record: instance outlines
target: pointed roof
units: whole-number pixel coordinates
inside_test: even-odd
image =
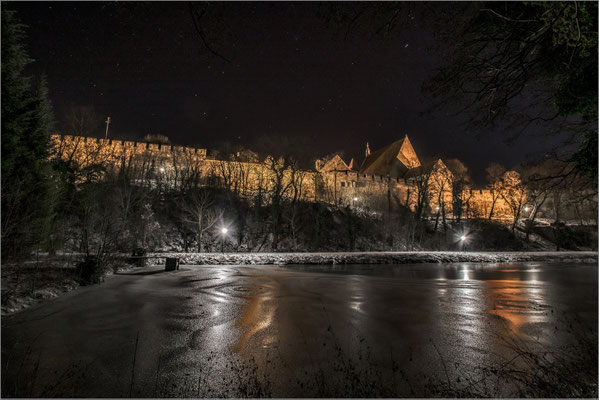
[[[352,169],[342,160],[342,159],[339,155],[335,155],[335,156],[325,163],[319,170],[320,171],[344,171]]]
[[[350,162],[348,166],[349,169],[352,170],[357,170],[355,163],[354,158],[351,158]]]
[[[375,175],[397,177],[401,177],[410,169],[415,168],[420,166],[420,162],[406,134],[404,138],[376,151],[371,153],[364,161],[360,169],[360,173]]]
[[[438,160],[428,162],[424,164],[410,170],[403,176],[407,179],[414,178],[420,176],[424,176],[431,175],[440,170],[446,170],[450,172],[443,161],[440,159],[436,159]]]

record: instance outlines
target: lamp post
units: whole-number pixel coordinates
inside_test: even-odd
[[[466,251],[466,244],[467,236],[464,234],[463,233],[460,237],[460,243],[461,241],[463,251]]]
[[[221,240],[221,253],[225,254],[224,253],[224,243],[225,237],[228,231],[228,229],[226,228],[222,228],[221,231],[222,235]]]

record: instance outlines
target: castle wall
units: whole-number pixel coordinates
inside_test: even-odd
[[[83,167],[99,162],[117,165],[134,157],[140,157],[153,158],[159,160],[171,160],[175,157],[190,157],[195,161],[199,161],[206,158],[206,149],[193,148],[178,146],[132,141],[95,138],[66,135],[50,135],[51,146],[57,156],[63,159],[76,162],[79,166]]]
[[[283,168],[276,165],[256,162],[215,160],[207,159],[202,162],[202,170],[201,174],[204,179],[211,179],[217,184],[230,190],[243,197],[253,197],[257,195],[267,197],[274,192],[281,193],[286,197],[294,198],[298,200],[314,201],[316,199],[315,188],[316,173],[311,171],[297,170],[290,168]]]
[[[377,209],[389,208],[389,202],[393,208],[399,204],[405,207],[407,197],[409,190],[405,179],[385,177],[375,175],[365,174],[349,170],[351,171],[332,171],[321,173],[324,188],[321,200],[336,204]]]
[[[260,196],[266,200],[275,193],[280,193],[285,197],[309,201],[321,201],[335,204],[382,210],[400,205],[415,210],[418,194],[414,181],[366,174],[351,170],[310,171],[279,167],[276,162],[259,162],[215,160],[206,158],[206,149],[132,141],[89,138],[66,135],[52,135],[51,140],[56,156],[75,163],[81,168],[97,164],[128,170],[142,184],[182,187],[186,185],[216,185],[227,188],[240,196],[248,198]],[[463,218],[488,218],[495,197],[494,219],[512,219],[511,209],[503,198],[488,190],[468,190],[463,197],[469,200],[462,211]],[[444,207],[446,216],[450,217],[452,213],[452,194],[446,169],[441,162],[438,168],[427,177],[428,183],[427,213],[432,216],[438,211],[437,207]]]

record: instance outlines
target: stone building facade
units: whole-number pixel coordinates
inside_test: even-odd
[[[145,142],[104,139],[65,135],[52,135],[51,140],[55,155],[64,160],[74,162],[80,168],[101,164],[107,167],[127,172],[140,184],[173,186],[198,185],[218,185],[226,187],[243,197],[257,197],[267,200],[269,196],[278,195],[298,200],[327,202],[332,204],[375,210],[391,210],[399,206],[407,207],[422,214],[432,216],[442,213],[449,219],[454,213],[454,207],[451,172],[441,159],[423,166],[407,136],[381,149],[371,152],[368,143],[364,160],[359,166],[352,159],[349,164],[337,155],[327,160],[317,160],[314,171],[297,168],[292,160],[268,158],[260,161],[255,153],[235,154],[224,160],[208,158],[206,149]],[[474,190],[467,188],[461,195],[469,200],[462,208],[461,218],[486,218],[493,207],[493,219],[509,219],[512,215],[511,209],[503,199],[489,190]]]

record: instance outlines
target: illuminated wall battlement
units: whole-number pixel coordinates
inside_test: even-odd
[[[66,135],[52,135],[51,140],[54,154],[63,160],[75,163],[81,168],[101,164],[109,168],[126,168],[137,171],[139,184],[175,186],[191,182],[201,185],[217,185],[228,188],[243,197],[263,196],[266,200],[275,191],[284,191],[284,196],[307,201],[323,201],[328,203],[362,208],[385,209],[399,205],[415,210],[418,200],[417,175],[406,178],[376,175],[349,169],[340,158],[329,161],[330,169],[323,165],[316,171],[294,169],[286,166],[280,172],[276,162],[270,157],[261,162],[255,161],[221,160],[208,159],[206,149],[135,141],[103,139]],[[488,190],[468,190],[463,196],[470,200],[462,212],[463,218],[487,218],[493,206],[493,219],[508,219],[511,215],[510,208],[505,201]],[[435,171],[427,178],[430,182],[427,189],[430,193],[426,204],[429,214],[436,214],[441,206],[447,216],[453,215],[451,187],[439,180],[439,172]]]
[[[206,159],[206,149],[143,142],[120,140],[105,139],[65,135],[51,135],[51,141],[54,151],[62,158],[66,158],[76,162],[80,165],[91,162],[114,162],[134,156],[146,156],[162,158],[167,158],[171,157],[175,154],[180,155],[185,154],[193,157],[198,160]]]

